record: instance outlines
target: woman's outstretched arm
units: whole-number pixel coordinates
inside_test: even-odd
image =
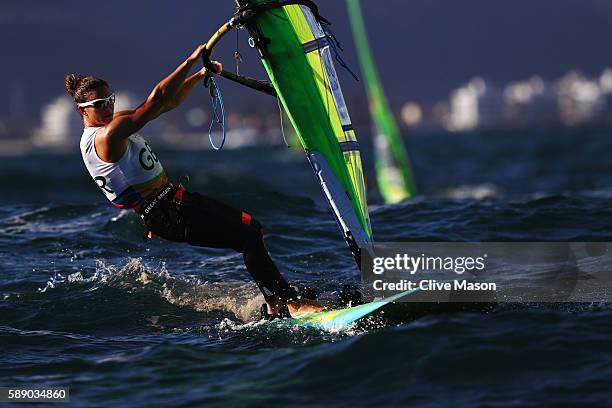
[[[181,64],[169,75],[156,85],[145,102],[132,111],[126,111],[119,115],[115,115],[110,123],[105,126],[105,131],[101,136],[111,145],[115,143],[122,144],[132,134],[138,131],[147,123],[166,111],[168,107],[173,106],[177,101],[182,102],[198,81],[200,72],[197,73],[188,79],[187,77],[193,66],[201,57],[206,50],[206,44],[202,44]],[[188,87],[186,94],[183,88],[184,83],[187,83]]]
[[[196,86],[202,82],[206,77],[208,71],[206,68],[202,68],[201,70],[185,79],[183,83],[174,95],[174,97],[167,101],[157,115],[158,116],[179,106],[183,102]],[[134,113],[135,109],[133,110],[127,110],[115,113],[114,118]],[[222,64],[216,61],[212,61],[213,66],[215,66],[215,72],[220,72],[222,69]],[[153,96],[149,96],[151,99]]]
[[[202,83],[206,77],[207,73],[208,72],[206,68],[202,68],[202,69],[189,77],[184,81],[179,90],[175,93],[173,98],[165,105],[160,113],[164,113],[169,111],[175,108],[181,104],[198,84]],[[211,62],[215,68],[215,72],[219,73],[222,69],[222,64],[216,61]]]

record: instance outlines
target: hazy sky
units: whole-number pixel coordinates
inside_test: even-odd
[[[478,75],[502,84],[512,80],[525,79],[535,74],[552,79],[578,68],[588,75],[598,75],[604,67],[612,66],[612,51],[608,43],[612,35],[612,0],[362,0],[371,43],[387,93],[392,101],[399,102],[410,100],[430,102],[445,98],[452,89]],[[11,103],[22,93],[27,114],[37,116],[41,106],[63,92],[63,76],[71,72],[99,75],[109,80],[115,89],[128,89],[143,95],[189,54],[198,42],[205,41],[234,11],[232,0],[204,1],[125,1],[107,0],[102,2],[50,1],[23,1],[0,2],[1,85],[7,97],[0,98],[0,117],[9,116]],[[344,59],[358,72],[358,67],[343,0],[318,1],[322,14],[333,22],[333,28],[345,49]],[[253,92],[222,82],[226,103],[243,106],[261,101]],[[256,52],[248,48],[246,32],[240,34],[240,48],[245,59],[241,72],[264,78]],[[236,37],[233,33],[222,41],[214,55],[232,68]],[[338,67],[347,100],[363,96],[362,88]]]

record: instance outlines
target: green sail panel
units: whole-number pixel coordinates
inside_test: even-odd
[[[308,159],[321,186],[346,241],[359,263],[360,249],[371,245],[372,233],[366,199],[364,179],[359,146],[341,89],[332,59],[328,38],[317,20],[308,7],[294,4],[269,9],[258,14],[246,27],[255,40],[267,73],[307,154]],[[271,2],[267,0],[240,0],[240,6],[254,6]]]
[[[416,186],[409,158],[383,89],[369,45],[360,4],[360,0],[346,0],[353,35],[356,46],[361,68],[364,78],[369,101],[370,113],[375,127],[374,140],[375,165],[379,190],[383,199],[387,203],[396,203],[404,200],[416,193]]]

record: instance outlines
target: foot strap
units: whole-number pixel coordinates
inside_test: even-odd
[[[261,318],[264,320],[269,320],[282,319],[291,317],[288,308],[286,304],[282,306],[277,314],[269,314],[268,311],[268,306],[265,302],[264,305],[263,303],[260,310],[261,314]]]

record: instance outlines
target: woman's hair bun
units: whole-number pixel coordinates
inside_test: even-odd
[[[70,74],[65,77],[65,88],[68,94],[78,103],[86,101],[88,92],[98,90],[104,87],[109,87],[107,82],[103,79],[92,76],[84,76],[76,74]]]
[[[81,75],[75,74],[70,74],[65,77],[65,88],[68,93],[69,94],[74,98],[76,92],[78,87],[78,82],[83,78]]]

